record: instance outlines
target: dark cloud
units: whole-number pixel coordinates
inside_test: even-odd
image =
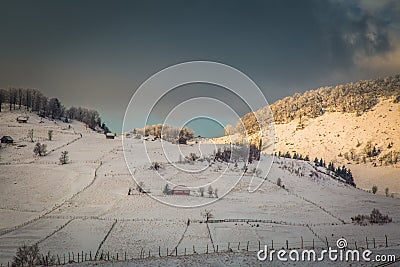
[[[377,13],[373,12],[361,8],[359,3],[355,2],[349,2],[334,1],[330,2],[324,2],[324,6],[320,2],[315,11],[316,15],[319,21],[319,25],[323,32],[332,51],[332,56],[343,58],[348,58],[351,60],[353,55],[357,53],[363,53],[370,56],[376,54],[380,54],[388,52],[392,48],[388,32],[388,27],[390,24],[386,17],[382,16],[381,12]]]

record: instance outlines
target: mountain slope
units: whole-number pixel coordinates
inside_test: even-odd
[[[400,172],[399,163],[393,164],[386,158],[397,154],[400,150],[400,137],[399,133],[400,117],[400,104],[387,100],[382,100],[371,110],[359,116],[353,113],[326,112],[323,116],[303,121],[305,127],[299,130],[298,125],[299,120],[294,120],[289,123],[276,125],[276,133],[277,139],[276,150],[293,154],[295,152],[304,155],[309,155],[311,159],[322,158],[327,162],[333,161],[337,166],[345,164],[352,170],[357,186],[369,190],[375,183],[382,194],[387,186],[394,193],[400,193]],[[367,152],[370,145],[380,153],[376,156],[368,157]]]
[[[307,155],[312,159],[316,157],[324,159],[327,165],[331,160],[337,167],[346,164],[353,172],[356,184],[361,188],[370,190],[373,184],[378,185],[378,192],[383,193],[388,186],[389,191],[396,194],[400,192],[400,90],[400,75],[364,81],[342,85],[326,87],[308,91],[302,94],[297,93],[276,102],[255,112],[256,116],[247,113],[241,120],[249,134],[254,134],[253,129],[258,129],[257,116],[264,132],[269,132],[265,128],[273,114],[276,140],[275,144],[276,152]],[[233,139],[239,140],[243,128],[239,121]],[[227,136],[214,140],[218,143],[230,143]]]

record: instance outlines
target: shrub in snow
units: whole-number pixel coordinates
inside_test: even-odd
[[[41,156],[45,156],[46,155],[46,151],[47,145],[43,144],[42,144],[38,142],[35,146],[33,151],[35,155]]]
[[[354,217],[351,218],[354,223],[356,224],[363,225],[367,225],[369,221],[370,224],[383,224],[392,222],[392,218],[391,218],[387,215],[382,215],[378,209],[373,209],[370,215],[358,215]]]
[[[62,150],[61,155],[59,159],[61,165],[62,164],[63,165],[68,163],[69,159],[68,155],[68,151],[63,151]]]
[[[375,185],[373,186],[372,187],[372,193],[375,194],[376,194],[376,193],[378,189],[379,188]]]

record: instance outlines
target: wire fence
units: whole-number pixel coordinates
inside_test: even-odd
[[[296,239],[278,240],[271,239],[267,243],[259,240],[245,241],[223,242],[213,241],[213,243],[205,242],[202,243],[198,242],[191,245],[178,245],[173,248],[159,246],[139,247],[136,251],[122,249],[110,251],[108,250],[102,250],[100,245],[98,251],[84,250],[52,255],[48,254],[41,255],[41,262],[45,265],[61,265],[73,263],[105,261],[120,261],[135,260],[158,257],[168,257],[227,252],[256,252],[262,249],[267,245],[269,249],[279,250],[282,249],[290,250],[295,249],[325,249],[336,247],[336,240],[330,239],[326,237],[322,240],[317,239],[308,240],[304,240],[302,236]],[[363,242],[357,241],[348,242],[347,248],[360,250],[367,249],[395,247],[400,245],[400,239],[391,239],[387,234],[376,238],[366,237]],[[12,262],[8,262],[7,265],[0,264],[0,267],[5,266],[12,266]]]

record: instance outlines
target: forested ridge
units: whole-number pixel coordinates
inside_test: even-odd
[[[379,102],[379,98],[392,98],[394,102],[400,102],[400,75],[390,76],[390,77],[359,81],[354,83],[349,83],[344,85],[330,86],[304,92],[303,94],[297,93],[292,96],[286,97],[277,101],[270,106],[276,123],[286,123],[300,117],[300,116],[314,118],[324,114],[325,111],[334,112],[344,112],[355,113],[359,115],[371,109]]]
[[[358,81],[358,82],[341,85],[323,87],[313,90],[307,91],[301,94],[297,93],[292,96],[289,96],[277,101],[269,106],[264,107],[253,113],[249,113],[242,117],[240,121],[235,126],[227,125],[226,130],[226,134],[239,133],[244,134],[245,132],[250,135],[254,134],[260,131],[260,126],[263,127],[273,120],[278,124],[288,123],[299,118],[315,118],[322,115],[326,112],[341,112],[354,113],[358,116],[371,109],[378,103],[380,98],[386,99],[390,99],[395,103],[400,102],[400,75],[397,75],[384,78]]]

